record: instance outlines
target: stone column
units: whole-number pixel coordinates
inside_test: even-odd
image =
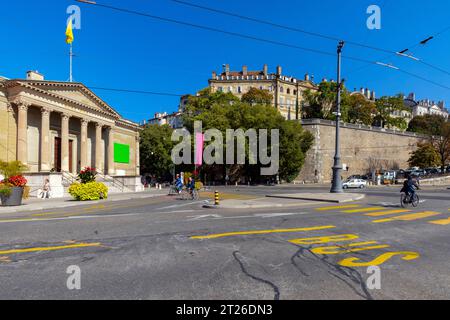
[[[104,153],[102,149],[101,143],[102,133],[102,129],[103,125],[100,123],[96,123],[96,127],[95,148],[95,167],[98,172],[104,173],[104,168],[102,168],[102,157],[104,157]]]
[[[29,105],[21,102],[18,105],[18,118],[17,123],[18,121],[17,130],[17,160],[22,162],[23,164],[27,164],[28,160],[27,147],[28,149],[27,142],[27,131],[28,127],[27,122],[28,122],[27,117],[28,109]]]
[[[11,143],[12,137],[11,139],[11,134],[8,130],[6,143],[7,147],[6,154],[6,159],[9,163],[10,160],[13,156],[11,150],[14,150],[14,144],[17,146],[16,140],[17,141],[16,137],[14,137],[14,143]],[[7,101],[7,110],[8,114],[7,125],[9,128],[11,122],[14,117],[15,112],[13,107],[11,103]],[[15,154],[13,160],[17,160],[16,156]]]
[[[89,121],[85,119],[81,120],[80,149],[80,153],[81,151],[80,158],[80,164],[81,170],[91,165],[87,163],[88,155],[88,140],[87,142],[88,136],[88,125]]]
[[[140,176],[140,140],[139,133],[136,137],[136,143],[135,141],[136,147],[135,146],[136,151],[135,159],[136,165],[136,176]]]
[[[107,159],[108,175],[113,175],[115,174],[114,157],[114,131],[112,127],[108,127],[108,136],[107,155]]]
[[[51,170],[50,165],[50,110],[46,108],[41,108],[41,125],[40,148],[41,157],[40,170],[42,172],[47,172]]]
[[[69,171],[69,122],[70,116],[66,114],[62,114],[61,117],[61,170],[67,172]]]

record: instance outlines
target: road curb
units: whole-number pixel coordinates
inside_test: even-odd
[[[307,200],[320,202],[337,203],[345,203],[352,202],[364,199],[366,195],[362,194],[357,194],[359,195],[354,195],[354,197],[346,199],[332,199],[322,198],[310,196],[303,196],[299,195],[299,196],[295,195],[289,196],[291,195],[266,195],[266,197],[271,198],[291,199],[302,200]]]

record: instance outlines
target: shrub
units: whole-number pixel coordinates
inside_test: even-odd
[[[11,195],[13,187],[20,187],[24,189],[23,195],[23,199],[28,199],[30,189],[26,185],[28,180],[22,175],[24,171],[28,170],[28,167],[19,161],[9,161],[11,162],[0,161],[0,173],[4,176],[4,180],[0,182],[0,194],[5,197],[9,197]]]
[[[0,173],[7,179],[11,177],[18,176],[20,176],[29,168],[21,162],[19,161],[9,161],[11,162],[0,161]]]
[[[107,199],[108,194],[108,190],[107,186],[102,183],[93,181],[95,182],[81,183],[75,183],[70,186],[68,191],[71,196],[76,200],[81,201],[87,201],[94,200]]]
[[[9,184],[5,183],[0,183],[0,195],[1,195],[5,197],[9,197],[11,195],[12,191],[11,186]]]
[[[87,167],[86,166],[78,175],[78,180],[83,184],[91,182],[94,182],[96,179],[97,172],[95,168]]]

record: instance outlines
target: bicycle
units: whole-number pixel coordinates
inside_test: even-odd
[[[199,194],[197,189],[193,188],[191,192],[190,190],[186,188],[182,190],[181,195],[182,200],[198,200],[199,198]]]
[[[410,194],[408,193],[403,192],[401,195],[401,200],[400,198],[401,206],[404,208],[408,206],[410,203],[413,207],[417,207],[419,203],[419,197],[416,192],[415,194],[414,192],[414,196],[411,198]]]

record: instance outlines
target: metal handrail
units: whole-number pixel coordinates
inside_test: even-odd
[[[104,181],[109,181],[113,183],[113,186],[117,187],[123,192],[126,187],[125,184],[118,179],[115,178],[111,176],[107,176],[99,172],[98,171],[97,176],[101,177]]]

